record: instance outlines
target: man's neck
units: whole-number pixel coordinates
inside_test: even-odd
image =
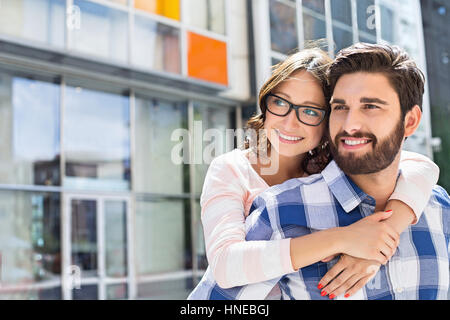
[[[395,188],[398,175],[399,166],[400,158],[400,151],[390,166],[376,173],[371,174],[349,175],[349,176],[363,192],[364,192],[375,199],[376,203],[375,211],[382,211],[385,207],[389,198],[393,192]]]

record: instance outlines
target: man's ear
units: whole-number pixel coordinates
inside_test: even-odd
[[[415,105],[411,110],[407,112],[404,123],[405,125],[405,137],[408,137],[414,134],[414,133],[418,127],[419,126],[422,115],[422,111],[421,111],[419,106]]]

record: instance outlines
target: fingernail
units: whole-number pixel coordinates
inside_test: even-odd
[[[335,296],[336,295],[332,294],[330,295],[329,296],[330,300],[331,299],[335,298]]]
[[[345,298],[347,298],[351,295],[347,293],[347,294],[344,295]]]
[[[385,213],[389,213],[393,211],[391,210],[387,210],[389,211],[385,211]]]
[[[327,292],[323,290],[321,293],[321,296],[326,296],[327,294]]]
[[[319,283],[320,284],[316,287],[319,289],[322,289],[323,287],[323,285]]]

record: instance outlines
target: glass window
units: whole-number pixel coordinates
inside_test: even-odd
[[[177,73],[181,73],[180,43],[179,34],[179,30],[175,28],[154,21],[136,14],[135,19],[134,38],[132,56],[132,63],[138,66],[155,70]]]
[[[138,290],[137,294],[139,299],[160,300],[185,300],[194,288],[193,282],[191,278],[182,279],[163,281],[150,282],[146,283],[142,283],[138,284]]]
[[[0,80],[0,183],[17,184],[60,185],[59,155],[60,149],[60,143],[59,130],[60,126],[59,111],[60,85],[36,80],[32,80],[1,73]]]
[[[325,20],[317,17],[315,17],[306,13],[303,13],[303,21],[304,39],[305,41],[312,40],[325,39],[326,37],[326,25]]]
[[[94,200],[81,200],[75,199],[71,201],[71,246],[72,250],[71,257],[71,265],[79,267],[83,278],[90,277],[98,276],[98,265],[97,220],[97,202]]]
[[[228,85],[227,53],[227,45],[225,42],[217,40],[191,32],[188,32],[188,75],[191,77],[224,85]]]
[[[73,12],[80,16],[80,21],[71,28],[70,48],[82,53],[115,60],[125,63],[127,62],[128,40],[128,12],[112,8],[85,0],[74,0],[74,6],[78,9]]]
[[[118,94],[92,90],[80,87],[67,86],[65,92],[65,102],[66,106],[64,118],[64,148],[66,160],[66,176],[64,182],[65,186],[76,189],[97,190],[128,190],[130,186],[130,159],[129,98]]]
[[[293,50],[298,48],[298,42],[296,22],[296,13],[293,7],[279,2],[275,0],[270,0],[270,17],[271,39],[271,48],[275,51],[287,54]]]
[[[134,4],[135,8],[163,16],[176,20],[180,20],[180,0],[134,0]]]
[[[186,23],[190,25],[222,34],[225,34],[225,5],[224,0],[190,0],[187,9],[187,19]]]
[[[65,15],[65,0],[0,0],[0,33],[12,36],[40,42],[56,47],[63,47],[65,39],[64,33]]]
[[[105,246],[105,259],[106,277],[125,277],[127,274],[127,222],[127,205],[125,201],[113,200],[106,200],[104,203],[104,208],[105,240],[104,238]]]
[[[374,0],[360,0],[356,2],[357,4],[357,13],[358,29],[363,32],[374,37],[376,42],[376,30],[375,11],[375,7]],[[361,37],[361,31],[360,33],[360,39]],[[368,41],[363,41],[366,42]]]
[[[184,168],[183,161],[187,166],[188,158],[183,160],[183,155],[175,154],[181,159],[172,159],[172,153],[179,145],[183,153],[188,153],[188,136],[184,137],[183,134],[187,130],[186,126],[187,114],[185,103],[172,102],[154,98],[137,97],[135,117],[136,125],[135,134],[136,138],[135,163],[136,172],[135,176],[134,187],[137,192],[146,192],[172,194],[181,194],[184,190]],[[183,137],[184,140],[178,141],[179,137]],[[173,134],[176,141],[172,141]],[[179,129],[180,135],[176,134]],[[170,176],[170,180],[166,178]]]
[[[54,292],[50,283],[54,283],[54,288],[57,292],[61,284],[61,254],[60,231],[61,227],[60,212],[60,194],[13,191],[0,191],[0,242],[1,264],[1,278],[0,297],[6,299],[37,299],[44,295],[58,299],[59,295]],[[23,289],[31,285],[43,285],[50,284],[47,293],[42,289]]]
[[[191,255],[190,242],[188,238],[190,234],[190,225],[188,217],[185,213],[186,209],[184,200],[159,200],[150,201],[140,200],[136,202],[135,222],[136,260],[136,268],[138,276],[144,276],[150,274],[185,270],[191,262]]]
[[[194,136],[195,178],[195,189],[193,190],[197,195],[201,193],[204,180],[208,167],[213,158],[233,149],[235,145],[233,137],[233,130],[228,133],[226,129],[232,129],[232,114],[230,108],[218,106],[212,106],[209,104],[197,102],[194,105],[194,127],[200,128],[199,132],[203,132],[203,137],[198,137]]]
[[[115,284],[111,285],[107,285],[106,290],[106,299],[109,300],[119,300],[127,299],[128,295],[128,288],[127,284]]]
[[[320,14],[325,15],[325,9],[324,0],[302,0],[302,6],[315,12]]]
[[[336,53],[340,50],[347,47],[352,45],[353,43],[353,37],[352,32],[335,26],[333,26],[333,35],[335,46],[335,51]]]
[[[339,21],[349,26],[353,25],[352,24],[351,4],[350,0],[333,0],[329,2],[331,5],[332,19]]]
[[[98,300],[98,286],[96,285],[84,285],[79,288],[80,289],[77,288],[73,289],[72,294],[72,299],[75,300]]]
[[[387,6],[380,5],[381,25],[381,35],[382,39],[387,41],[389,42],[393,42],[394,38],[394,15],[393,11],[389,8],[385,7]]]

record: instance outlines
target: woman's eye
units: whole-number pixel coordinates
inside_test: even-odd
[[[305,109],[304,108],[303,113],[309,116],[317,117],[319,116],[319,112],[315,111],[317,110],[309,109]]]
[[[287,105],[288,104],[284,101],[279,99],[276,99],[275,102],[276,105],[282,107]]]

